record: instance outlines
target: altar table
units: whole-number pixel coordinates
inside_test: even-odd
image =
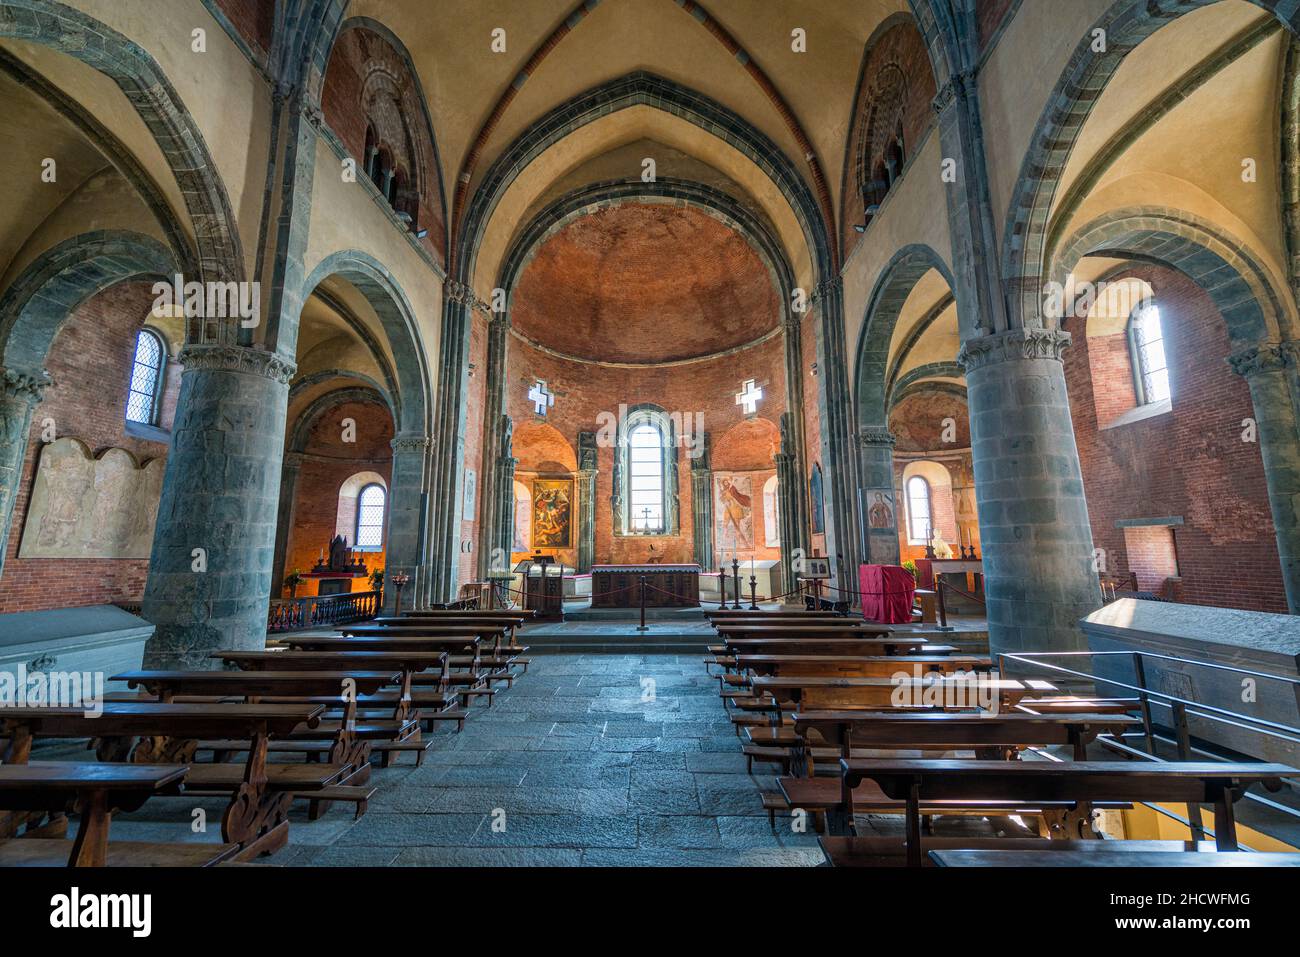
[[[640,604],[640,576],[646,576],[646,607],[686,607],[699,605],[699,584],[700,566],[696,564],[644,564],[640,565],[595,565],[592,569],[592,608],[637,608]]]

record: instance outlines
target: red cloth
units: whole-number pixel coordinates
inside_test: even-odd
[[[912,621],[912,608],[916,583],[911,574],[901,566],[864,564],[860,566],[859,582],[864,618],[881,623],[906,623]]]

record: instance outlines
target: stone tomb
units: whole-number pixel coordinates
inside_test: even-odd
[[[1205,606],[1122,598],[1088,615],[1080,623],[1092,652],[1136,652],[1183,658],[1294,679],[1300,676],[1300,617]],[[1248,682],[1246,676],[1193,663],[1183,663],[1144,657],[1146,685],[1150,690],[1293,727],[1300,727],[1300,702],[1294,685],[1261,677]],[[1246,731],[1189,714],[1189,729],[1192,736],[1258,759],[1296,765],[1300,758],[1300,747],[1282,739]],[[1094,674],[1131,685],[1136,684],[1132,655],[1094,657]],[[1170,710],[1153,703],[1153,723],[1170,728]],[[1134,691],[1100,684],[1099,692],[1118,697],[1135,697]],[[1050,663],[1070,666],[1067,660],[1055,659]]]

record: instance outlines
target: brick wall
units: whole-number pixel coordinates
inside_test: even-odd
[[[976,15],[980,50],[984,49],[1012,7],[1014,0],[977,0],[976,7]]]
[[[361,471],[377,472],[388,483],[391,477],[393,425],[390,412],[379,404],[347,401],[322,413],[310,429],[295,493],[284,567],[286,575],[295,570],[306,573],[314,566],[336,532],[340,488],[347,479]],[[384,567],[384,551],[359,553],[362,560],[370,570]],[[297,588],[298,598],[318,594],[318,582],[309,579]],[[343,421],[348,417],[356,422],[355,443],[344,442]],[[352,581],[352,591],[370,590],[369,579],[359,578]],[[350,543],[354,542],[355,532],[351,529],[345,533]],[[274,582],[273,593],[280,594],[281,582]]]
[[[1117,361],[1122,352],[1111,339],[1087,339],[1082,319],[1069,319],[1066,326],[1075,338],[1065,357],[1065,370],[1095,546],[1104,549],[1109,572],[1122,575],[1132,568],[1124,533],[1114,525],[1122,519],[1182,516],[1185,524],[1175,531],[1185,602],[1270,611],[1287,611],[1258,444],[1242,442],[1242,420],[1254,415],[1246,381],[1232,373],[1225,359],[1230,350],[1224,322],[1209,297],[1182,274],[1159,266],[1136,266],[1122,274],[1149,281],[1161,312],[1172,391],[1172,412],[1113,428],[1099,428],[1099,411],[1121,408],[1133,390],[1131,372]]]
[[[1161,593],[1167,578],[1177,577],[1179,573],[1174,530],[1168,527],[1127,527],[1123,531],[1128,569],[1136,574],[1139,589]]]
[[[326,122],[357,161],[359,179],[365,175],[367,121],[374,123],[383,147],[389,150],[401,168],[422,186],[417,224],[429,232],[422,242],[440,264],[445,262],[445,215],[438,171],[434,163],[434,146],[430,139],[424,109],[420,102],[418,78],[412,75],[403,57],[381,36],[361,26],[345,30],[335,43],[327,67],[322,95],[322,109]],[[394,78],[401,89],[400,100],[382,94],[373,96],[368,118],[363,95],[367,92],[366,79],[374,73]],[[368,91],[392,89],[386,80]],[[414,169],[417,158],[422,162],[422,170]],[[409,141],[412,136],[419,141],[418,147]]]
[[[140,463],[167,455],[167,444],[126,435],[124,423],[125,407],[137,333],[148,317],[154,297],[149,283],[122,283],[91,298],[70,316],[53,341],[46,366],[54,383],[34,411],[22,481],[17,493],[5,565],[0,577],[0,613],[119,602],[132,604],[142,599],[148,566],[148,559],[21,559],[17,557],[41,448],[42,422],[53,418],[57,436],[79,438],[97,455],[112,447],[128,449]],[[171,428],[182,369],[178,363],[169,360],[165,369],[164,391],[160,405],[160,426]]]
[[[879,37],[866,55],[849,133],[843,193],[842,244],[846,260],[863,237],[853,227],[864,222],[865,208],[857,177],[866,117],[878,102],[878,92],[882,77],[897,68],[907,79],[907,94],[903,114],[904,141],[907,161],[912,157],[922,135],[933,119],[931,104],[936,92],[936,85],[924,41],[914,22],[909,19],[891,28]],[[868,176],[879,156],[871,156],[866,164]]]
[[[222,11],[244,40],[264,53],[270,51],[274,21],[275,0],[217,0],[217,5]]]
[[[679,366],[613,367],[564,360],[511,338],[507,379],[507,411],[515,421],[514,452],[519,459],[519,480],[528,486],[537,472],[552,474],[575,469],[579,431],[599,432],[599,413],[617,414],[620,400],[630,406],[652,402],[668,412],[692,417],[699,412],[714,444],[713,469],[760,469],[755,475],[756,517],[760,558],[767,555],[761,544],[761,480],[775,472],[771,457],[778,416],[786,407],[783,342],[779,336],[740,353]],[[679,448],[678,473],[680,528],[676,536],[626,537],[613,535],[612,507],[614,448],[598,447],[595,550],[596,563],[644,562],[650,555],[649,545],[666,561],[693,561],[692,492],[688,449]],[[755,378],[765,393],[758,410],[764,426],[745,425],[730,437],[729,431],[747,420],[734,398],[744,379]],[[557,399],[545,417],[536,416],[526,395],[536,379],[544,379]],[[559,558],[569,564],[576,563],[577,525],[573,548],[560,551]]]

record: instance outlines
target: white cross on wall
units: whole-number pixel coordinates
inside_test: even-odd
[[[533,402],[535,414],[545,415],[548,408],[554,405],[554,395],[548,390],[544,380],[537,380],[527,395],[528,399]]]
[[[756,379],[744,380],[741,392],[735,396],[736,404],[741,405],[744,413],[749,414],[756,412],[757,403],[763,396],[762,388],[756,386]]]

